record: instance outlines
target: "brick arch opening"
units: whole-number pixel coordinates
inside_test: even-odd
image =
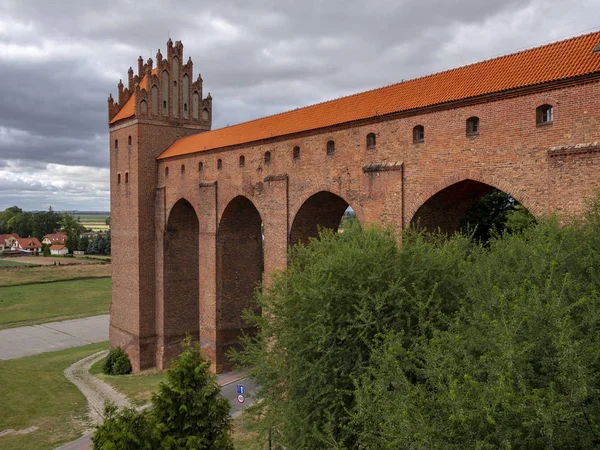
[[[218,227],[217,244],[217,293],[216,316],[216,368],[218,372],[232,368],[226,354],[229,349],[239,347],[241,333],[252,334],[255,330],[247,326],[242,317],[243,311],[253,305],[254,292],[257,285],[262,279],[264,265],[263,260],[263,245],[262,222],[261,216],[252,202],[244,196],[237,196],[229,202],[223,213]]]
[[[485,195],[496,189],[501,190],[519,201],[512,193],[507,192],[496,186],[484,182],[471,179],[466,179],[454,183],[438,191],[429,197],[415,212],[410,223],[431,231],[440,229],[439,230],[445,233],[451,233],[460,230],[461,220],[469,208],[479,199]]]
[[[173,207],[170,212],[164,236],[164,308],[163,316],[164,324],[163,331],[164,335],[163,362],[169,361],[181,352],[181,342],[188,333],[195,342],[199,339],[199,223],[195,210],[186,199],[180,199]]]
[[[352,211],[348,202],[339,196],[328,191],[321,191],[308,198],[302,205],[296,214],[293,221],[289,237],[289,244],[292,245],[299,243],[307,243],[309,239],[318,237],[318,232],[320,228],[327,228],[337,231],[346,211]]]

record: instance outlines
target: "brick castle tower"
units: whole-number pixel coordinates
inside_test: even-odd
[[[158,187],[156,158],[178,138],[210,130],[212,121],[212,101],[210,94],[203,99],[202,78],[193,79],[193,65],[191,58],[183,65],[183,44],[178,41],[174,43],[169,38],[166,59],[158,50],[155,68],[151,58],[145,64],[139,56],[137,76],[131,67],[128,72],[128,87],[119,82],[117,103],[110,94],[108,101],[108,114],[110,137],[110,175],[112,238],[112,297],[110,327],[110,341],[112,346],[118,345],[125,349],[131,358],[134,371],[154,366],[164,360],[165,340],[160,334],[155,309],[156,276],[155,271],[156,261],[155,240],[160,238],[155,229],[155,200]]]

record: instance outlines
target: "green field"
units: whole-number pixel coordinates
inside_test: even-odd
[[[111,278],[99,278],[97,279],[88,279],[16,286],[0,287],[0,329],[75,318],[84,317],[108,313],[111,297]]]
[[[111,227],[106,224],[106,219],[110,216],[107,214],[72,214],[74,218],[79,218],[80,223],[85,227],[93,230],[94,231],[102,231],[107,230]]]
[[[0,437],[0,449],[9,450],[34,449],[38,450],[53,449],[62,444],[78,438],[89,427],[87,413],[87,404],[83,395],[63,374],[64,369],[79,360],[98,351],[107,349],[107,343],[99,343],[70,349],[0,362],[0,397],[2,405],[0,409],[0,431],[7,429],[22,430],[33,426],[40,427],[36,431],[24,435],[11,434]]]

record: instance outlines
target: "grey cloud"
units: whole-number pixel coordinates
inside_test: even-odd
[[[97,1],[85,0],[63,0],[51,3],[45,0],[4,0],[0,6],[0,68],[3,78],[0,89],[0,210],[19,199],[17,186],[23,187],[23,202],[35,202],[36,185],[26,177],[52,177],[48,164],[104,168],[108,167],[107,94],[116,92],[119,78],[126,79],[128,67],[136,68],[138,55],[154,58],[158,47],[163,51],[168,36],[184,42],[186,55],[193,57],[196,73],[202,73],[206,93],[211,92],[214,99],[214,128],[299,107],[476,61],[577,33],[596,25],[600,6],[593,0],[581,0],[576,6],[557,0],[511,0],[488,2],[469,0],[375,0],[368,2],[353,0],[305,0],[227,0],[219,2],[202,2],[147,0],[142,3],[132,0]],[[62,202],[91,202],[87,209],[98,209],[97,204],[108,206],[108,190],[63,170],[54,176],[72,179],[72,184],[42,185],[41,192],[52,192],[50,197],[40,194],[40,204],[60,196]],[[21,178],[10,178],[11,186],[5,184],[10,169],[22,172]]]

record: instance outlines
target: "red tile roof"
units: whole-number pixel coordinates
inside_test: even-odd
[[[64,243],[67,238],[67,234],[65,233],[51,233],[53,234],[48,234],[44,236],[42,240],[48,239],[49,240],[53,243]]]
[[[65,248],[65,245],[61,244],[54,244],[50,246],[50,250],[61,250]]]
[[[25,249],[31,249],[42,248],[42,245],[37,238],[18,238],[17,241],[19,245],[20,248]]]
[[[259,119],[179,139],[157,158],[160,159],[246,143],[308,130],[312,130],[367,118],[416,109],[539,84],[600,72],[600,53],[593,53],[594,47],[600,43],[600,31],[566,40],[411,80]]]

